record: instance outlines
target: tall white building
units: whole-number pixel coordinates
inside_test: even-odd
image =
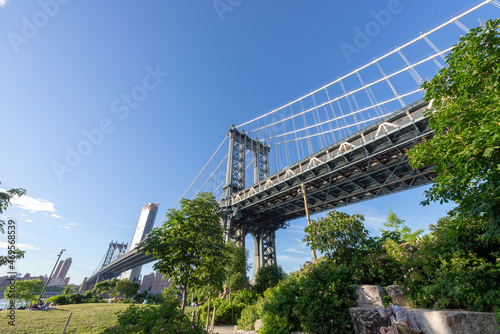
[[[130,246],[129,251],[134,249],[142,240],[144,240],[148,233],[152,230],[158,209],[160,203],[149,203],[143,207],[140,215],[134,235]],[[142,266],[138,266],[134,268],[126,271],[121,274],[121,279],[127,279],[134,282],[138,281]]]

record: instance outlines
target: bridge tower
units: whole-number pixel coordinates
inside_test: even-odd
[[[269,167],[268,158],[270,147],[260,142],[257,138],[253,140],[243,131],[239,132],[233,124],[228,132],[229,140],[229,149],[227,169],[226,184],[224,188],[225,196],[227,198],[245,188],[245,161],[246,151],[249,150],[252,152],[254,159],[254,183],[257,183],[269,176]]]
[[[245,188],[245,166],[246,168],[245,157],[248,149],[253,154],[254,162],[254,183],[258,183],[269,176],[269,164],[268,159],[270,147],[257,139],[252,139],[243,131],[238,131],[233,124],[228,132],[229,140],[229,149],[226,180],[226,184],[224,188],[225,199],[228,200],[234,195]],[[245,238],[247,234],[251,234],[254,240],[254,277],[259,267],[276,264],[275,231],[283,226],[283,224],[262,224],[258,221],[258,217],[240,217],[238,207],[227,206],[224,221],[224,225],[228,232],[226,236],[226,241],[232,238],[240,247],[245,247]]]

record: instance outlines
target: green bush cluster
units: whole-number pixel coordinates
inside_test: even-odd
[[[261,295],[267,289],[275,286],[283,279],[287,277],[286,273],[281,266],[275,265],[265,266],[259,268],[256,274],[255,279],[254,285],[252,286],[252,290]]]
[[[314,333],[352,332],[351,323],[348,313],[348,308],[356,305],[353,294],[353,287],[358,284],[401,285],[414,307],[441,309],[445,308],[466,309],[470,311],[497,312],[500,308],[500,239],[485,239],[485,225],[480,222],[455,216],[450,216],[439,220],[437,224],[429,226],[430,233],[419,238],[413,233],[413,238],[406,238],[412,231],[393,239],[386,236],[395,234],[385,233],[386,238],[371,238],[366,235],[365,249],[359,251],[347,261],[335,258],[322,259],[317,264],[308,264],[273,288],[267,289],[259,300],[242,311],[238,324],[241,329],[251,330],[256,319],[263,319],[263,326],[258,333],[288,333],[292,331],[301,331]]]
[[[487,240],[483,238],[485,231],[484,225],[472,220],[465,220],[459,217],[447,217],[439,220],[436,225],[430,225],[431,233],[420,239],[400,244],[389,240],[383,246],[386,255],[392,259],[394,272],[399,272],[401,276],[397,283],[403,284],[406,288],[406,293],[415,306],[435,309],[452,308],[467,309],[471,311],[494,312],[496,308],[500,307],[500,262],[496,259],[499,257],[500,241],[493,239]]]
[[[129,308],[118,315],[118,321],[117,325],[106,329],[104,333],[108,334],[123,333],[177,333],[202,334],[206,333],[198,323],[191,323],[187,316],[181,312],[179,300],[173,296],[166,296],[160,306],[151,305],[147,305],[143,307],[139,307],[133,304],[129,306]]]
[[[252,328],[256,319],[263,319],[263,328],[258,332],[262,334],[279,333],[289,333],[293,331],[302,331],[321,334],[336,332],[353,333],[348,309],[355,305],[353,274],[352,267],[336,266],[334,262],[329,260],[323,260],[316,264],[308,264],[299,271],[292,274],[276,286],[265,291],[264,297],[258,300],[256,304],[249,306],[243,311],[237,327],[248,330]]]
[[[215,324],[236,324],[237,319],[241,318],[241,313],[244,308],[256,302],[259,296],[257,293],[247,290],[241,290],[226,299],[222,298],[217,298],[210,302],[210,312],[213,312],[213,308],[216,307]],[[202,324],[206,323],[208,303],[206,303],[200,307],[200,320]],[[210,322],[212,316],[210,314]]]
[[[88,291],[82,294],[78,293],[67,294],[63,294],[55,296],[48,298],[48,302],[63,305],[71,304],[90,303],[98,303],[103,301],[102,297],[95,295],[90,291]]]

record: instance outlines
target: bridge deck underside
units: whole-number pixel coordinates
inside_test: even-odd
[[[231,204],[225,203],[234,213],[233,227],[242,226],[249,223],[264,225],[283,224],[283,222],[305,216],[303,197],[300,191],[301,186],[304,182],[310,213],[317,213],[430,183],[435,176],[433,164],[415,170],[409,165],[406,153],[416,144],[431,137],[433,133],[428,127],[428,119],[422,112],[428,104],[419,101],[403,109],[349,137],[344,142],[335,144],[273,176],[233,196]]]
[[[157,259],[153,256],[144,254],[145,253],[137,253],[133,250],[123,255],[94,274],[87,279],[87,283],[97,283],[97,280],[101,281],[113,278],[118,276],[123,272],[136,267],[142,265],[155,261]]]

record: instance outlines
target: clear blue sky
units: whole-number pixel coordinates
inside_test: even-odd
[[[68,274],[77,285],[96,268],[111,241],[130,242],[142,206],[150,202],[160,202],[158,221],[182,194],[220,143],[232,123],[242,123],[300,96],[369,61],[478,2],[464,0],[446,1],[431,0],[277,1],[222,0],[218,1],[136,1],[0,0],[0,57],[0,124],[2,143],[0,147],[0,188],[24,187],[28,195],[6,211],[5,216],[18,220],[18,241],[27,251],[25,259],[18,262],[18,272],[35,275],[49,274],[60,250],[67,249],[62,258],[73,257],[73,264]],[[343,209],[367,215],[367,228],[376,231],[387,215],[390,206],[414,228],[427,227],[451,207],[419,207],[424,189],[420,189],[382,198]],[[277,233],[278,261],[287,271],[296,270],[311,255],[302,243],[304,219]],[[389,8],[397,9],[366,45],[348,56],[341,49],[342,42],[353,46],[357,27],[363,29],[375,19],[374,14]],[[477,26],[479,16],[484,20],[499,15],[497,7],[488,5],[462,21],[470,27]],[[0,237],[0,251],[5,253],[6,235]],[[79,150],[84,156],[77,160],[70,152]],[[131,94],[136,97],[137,103],[128,99]],[[0,276],[8,271],[2,267]]]

